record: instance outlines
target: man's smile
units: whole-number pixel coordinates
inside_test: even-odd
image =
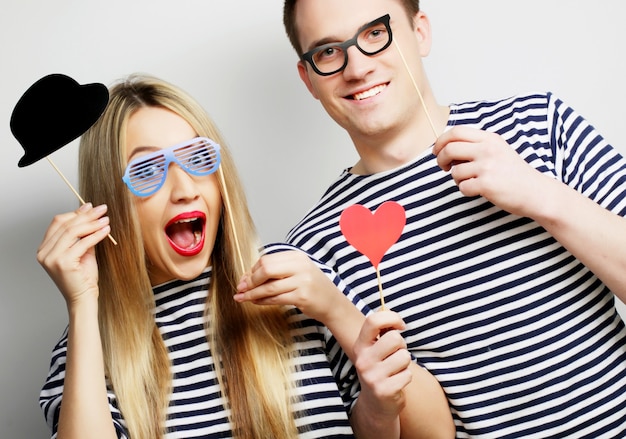
[[[367,90],[360,92],[347,96],[347,98],[358,101],[366,99],[377,95],[383,91],[387,86],[387,84],[379,84]]]

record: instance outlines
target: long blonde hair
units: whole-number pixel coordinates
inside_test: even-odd
[[[99,317],[107,378],[116,396],[130,435],[134,439],[157,439],[163,436],[172,379],[168,353],[152,315],[155,306],[141,234],[131,194],[122,182],[126,125],[130,116],[142,106],[164,107],[184,118],[200,136],[209,137],[221,145],[220,188],[223,197],[227,188],[231,210],[223,209],[211,260],[212,278],[206,305],[208,341],[214,354],[218,377],[225,400],[224,406],[230,409],[232,430],[236,438],[295,438],[297,433],[292,411],[293,344],[284,310],[278,307],[261,307],[250,304],[237,304],[232,297],[242,273],[236,246],[238,240],[245,267],[251,267],[258,257],[258,239],[232,158],[220,134],[202,107],[184,91],[164,81],[146,75],[132,75],[111,87],[109,105],[100,119],[81,139],[79,157],[80,188],[85,198],[96,204],[106,203],[113,233],[119,243],[102,242],[95,250],[99,266]]]

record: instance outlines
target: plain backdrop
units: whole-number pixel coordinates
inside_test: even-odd
[[[279,241],[340,171],[353,163],[356,157],[348,138],[314,101],[296,75],[296,58],[282,30],[282,0],[167,0],[3,0],[0,18],[0,142],[2,149],[0,164],[0,271],[1,287],[0,326],[0,438],[49,438],[38,403],[38,393],[47,373],[51,349],[65,327],[67,318],[63,299],[35,259],[36,250],[53,215],[76,208],[77,200],[45,159],[27,168],[16,167],[23,151],[9,131],[10,114],[19,97],[34,81],[50,73],[65,73],[81,83],[100,82],[107,84],[131,72],[147,72],[175,83],[193,94],[214,118],[233,151],[246,187],[252,212],[264,241]],[[622,0],[528,0],[521,2],[494,0],[423,0],[422,7],[432,19],[434,45],[425,65],[440,103],[510,96],[519,92],[551,90],[584,115],[622,152],[626,151],[624,124],[626,95],[624,54],[626,3]],[[50,156],[72,183],[77,184],[77,141]],[[46,131],[37,134],[44,140]]]

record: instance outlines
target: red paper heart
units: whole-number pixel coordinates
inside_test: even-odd
[[[343,211],[339,221],[341,232],[349,243],[369,259],[373,266],[377,268],[385,253],[400,237],[406,222],[406,214],[404,208],[396,202],[388,201],[382,204],[373,214],[368,208],[358,204],[350,206]]]

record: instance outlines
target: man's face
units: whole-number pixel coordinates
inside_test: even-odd
[[[355,36],[355,32],[364,25],[386,14],[390,14],[393,42],[387,49],[372,56],[365,55],[354,45],[347,49],[348,63],[343,71],[327,76],[318,75],[307,62],[298,62],[299,74],[314,97],[319,100],[331,117],[351,135],[354,140],[364,136],[369,137],[393,132],[412,120],[419,108],[416,91],[396,44],[399,46],[412,73],[418,83],[423,75],[421,57],[428,53],[430,33],[425,37],[420,25],[411,27],[411,22],[399,0],[299,0],[296,10],[296,21],[303,53],[325,44],[343,42]]]

